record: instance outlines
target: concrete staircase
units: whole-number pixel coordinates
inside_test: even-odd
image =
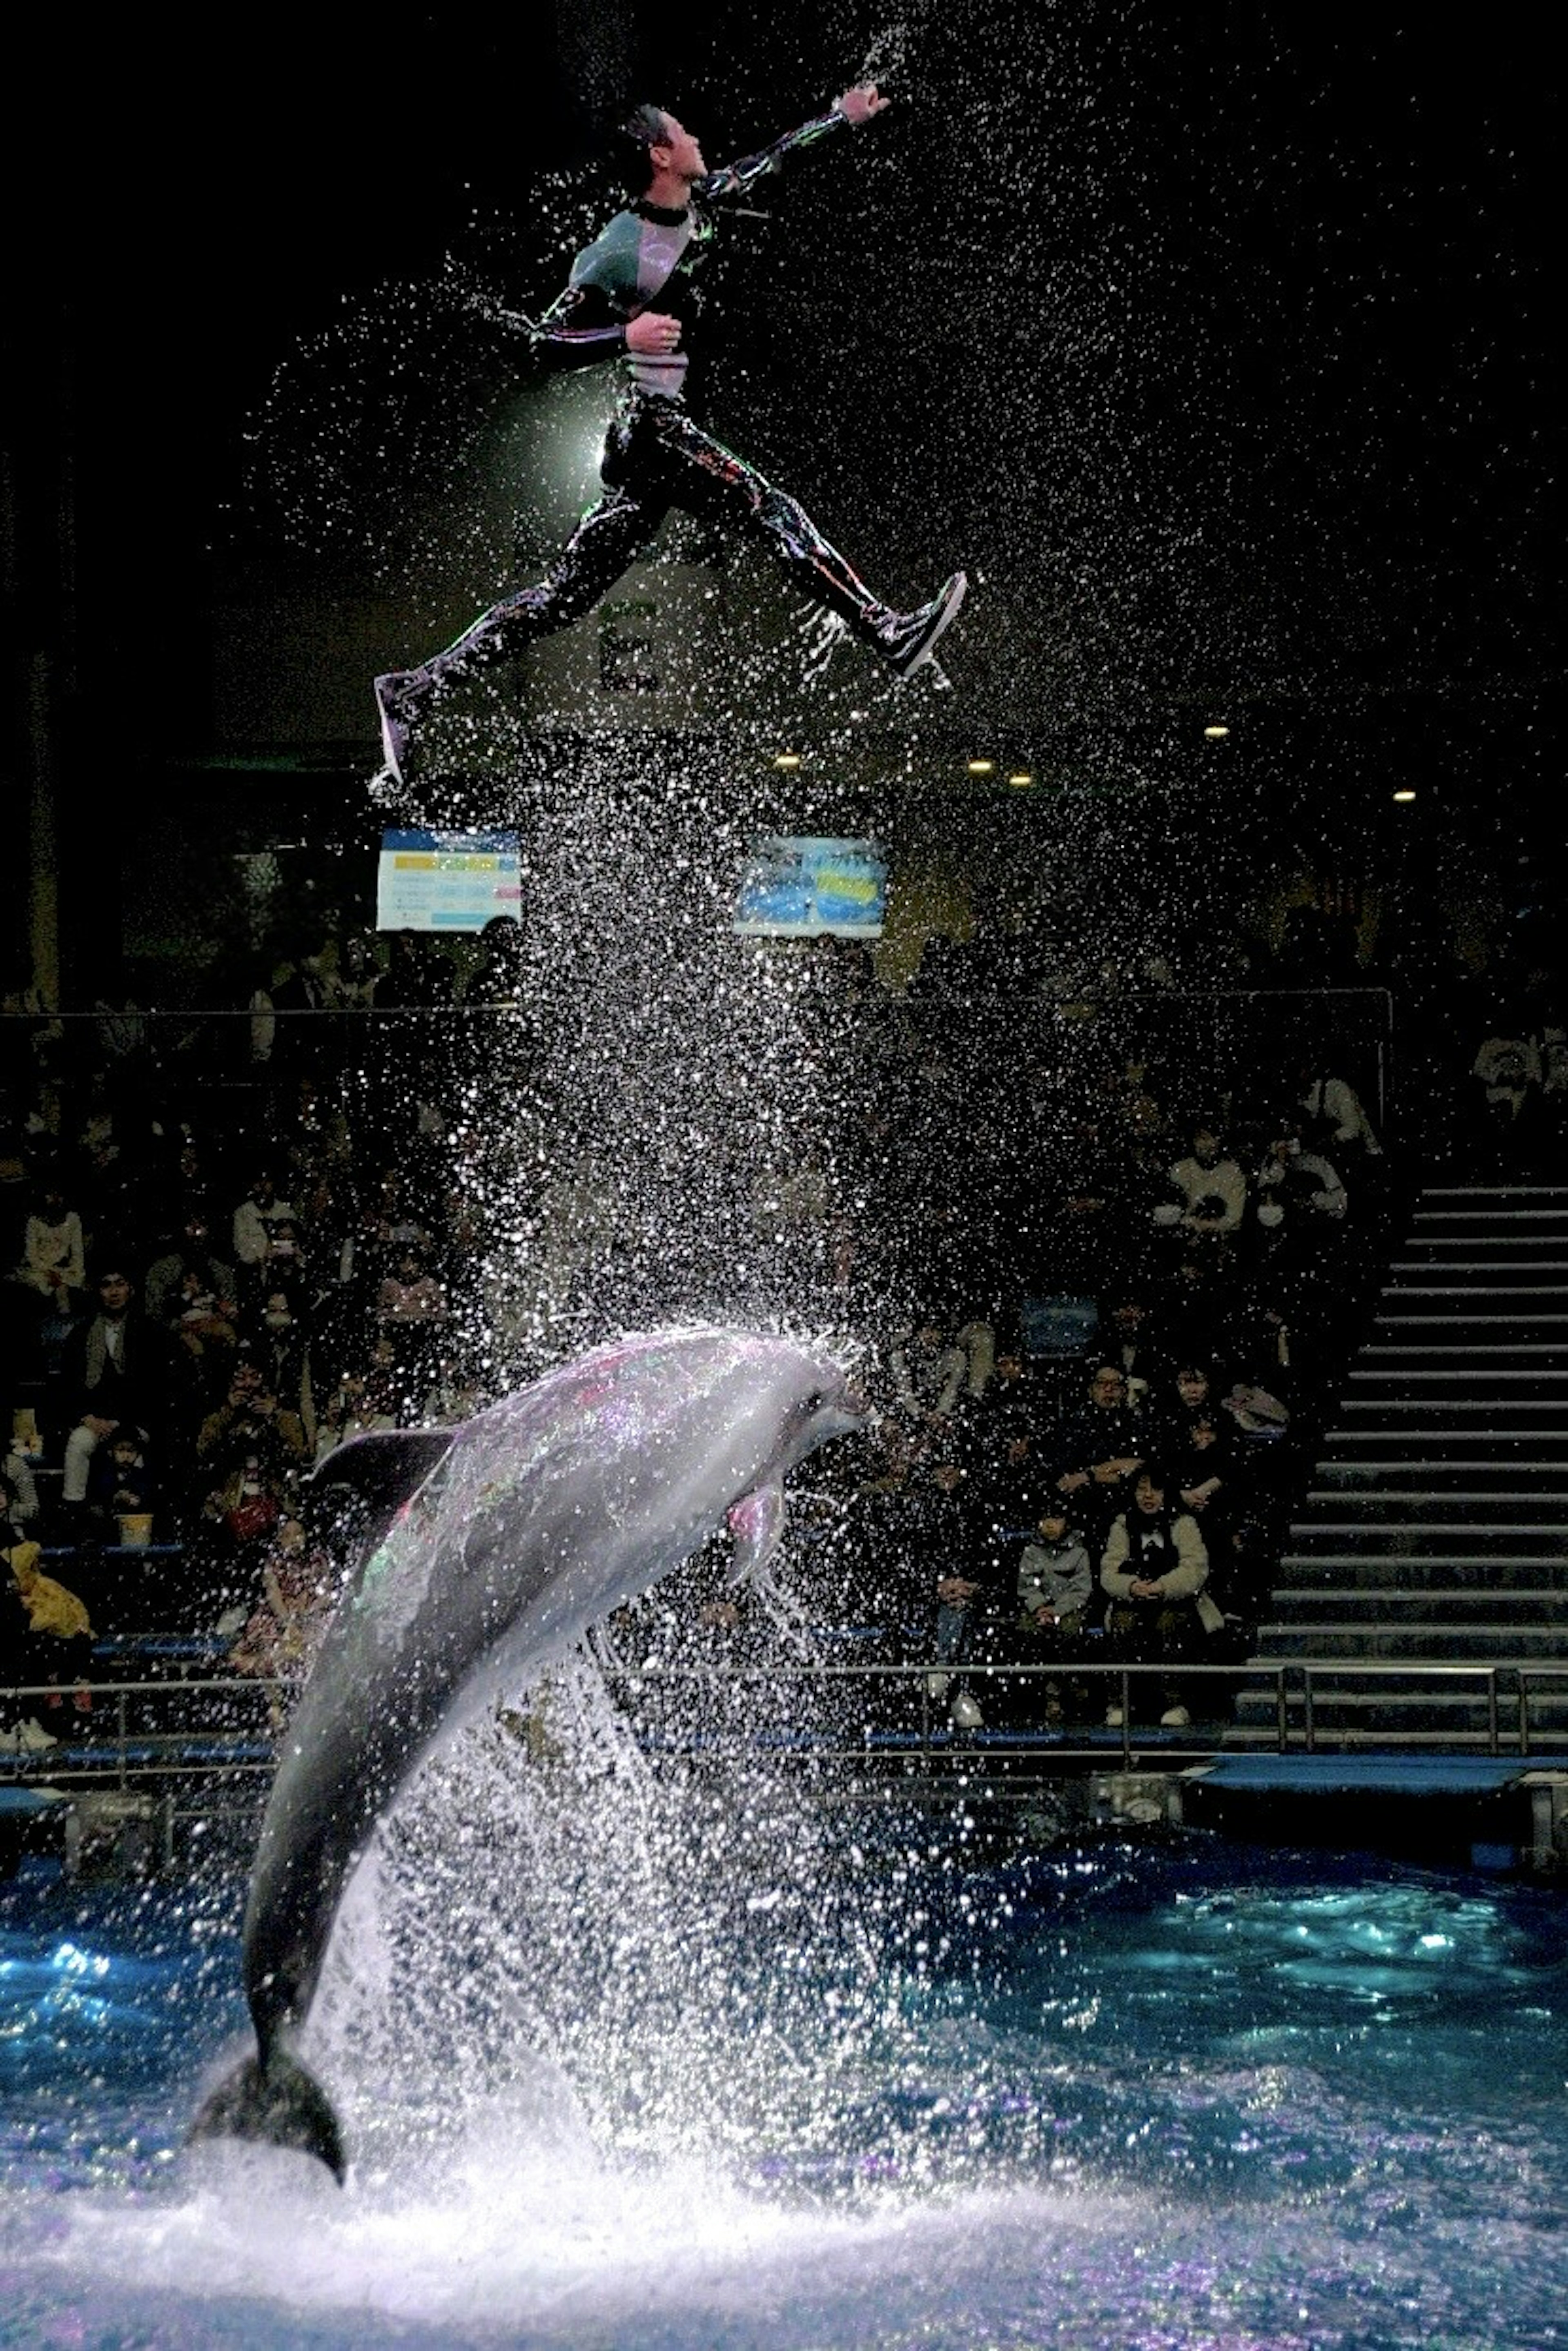
[[[1406,1242],[1392,1264],[1371,1334],[1349,1373],[1333,1426],[1281,1560],[1270,1621],[1260,1625],[1255,1663],[1290,1661],[1288,1716],[1293,1741],[1310,1735],[1318,1745],[1518,1746],[1525,1720],[1532,1746],[1561,1746],[1568,1730],[1568,1678],[1528,1680],[1529,1668],[1568,1665],[1568,1188],[1434,1189],[1420,1196]],[[1245,1684],[1228,1745],[1273,1744],[1278,1735],[1278,1684]]]

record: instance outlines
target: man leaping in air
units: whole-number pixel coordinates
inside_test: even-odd
[[[400,782],[413,729],[444,688],[585,615],[635,559],[673,506],[760,532],[797,584],[881,656],[897,678],[923,664],[964,599],[966,576],[956,572],[930,603],[905,614],[879,601],[794,499],[702,430],[687,412],[684,389],[703,295],[695,271],[715,233],[709,208],[747,191],[793,150],[872,119],[888,103],[873,87],[858,87],[839,99],[831,109],[756,155],[709,173],[695,139],[670,113],[640,106],[623,129],[631,203],[575,260],[567,289],[531,334],[544,362],[567,369],[616,358],[625,378],[600,465],[602,490],[543,580],[493,606],[447,649],[415,669],[386,674],[374,681],[387,773]]]

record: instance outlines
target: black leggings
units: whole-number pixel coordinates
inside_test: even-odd
[[[671,507],[760,534],[803,591],[835,613],[857,634],[867,638],[893,616],[859,579],[845,559],[823,538],[800,504],[694,423],[680,401],[632,394],[625,396],[608,432],[600,470],[604,494],[584,517],[543,580],[497,603],[427,666],[437,674],[486,667],[584,616],[617,581],[652,539]]]

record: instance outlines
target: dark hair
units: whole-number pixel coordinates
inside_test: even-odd
[[[612,150],[615,176],[630,196],[638,197],[645,193],[653,175],[651,148],[667,139],[667,123],[664,110],[644,101],[634,107],[617,129]]]

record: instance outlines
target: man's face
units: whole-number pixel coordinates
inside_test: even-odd
[[[1207,1398],[1208,1386],[1207,1377],[1201,1373],[1195,1370],[1186,1370],[1178,1373],[1176,1382],[1179,1395],[1185,1406],[1195,1407]]]
[[[120,1274],[110,1274],[99,1283],[99,1294],[103,1310],[112,1315],[121,1314],[128,1310],[131,1295],[131,1285],[127,1278]]]
[[[666,135],[664,142],[654,142],[650,151],[656,165],[690,183],[706,176],[706,169],[697,140],[681,125],[674,116],[666,112],[663,117]]]
[[[1107,1368],[1097,1372],[1092,1383],[1091,1394],[1094,1404],[1106,1408],[1121,1405],[1124,1395],[1124,1381],[1121,1373]]]

